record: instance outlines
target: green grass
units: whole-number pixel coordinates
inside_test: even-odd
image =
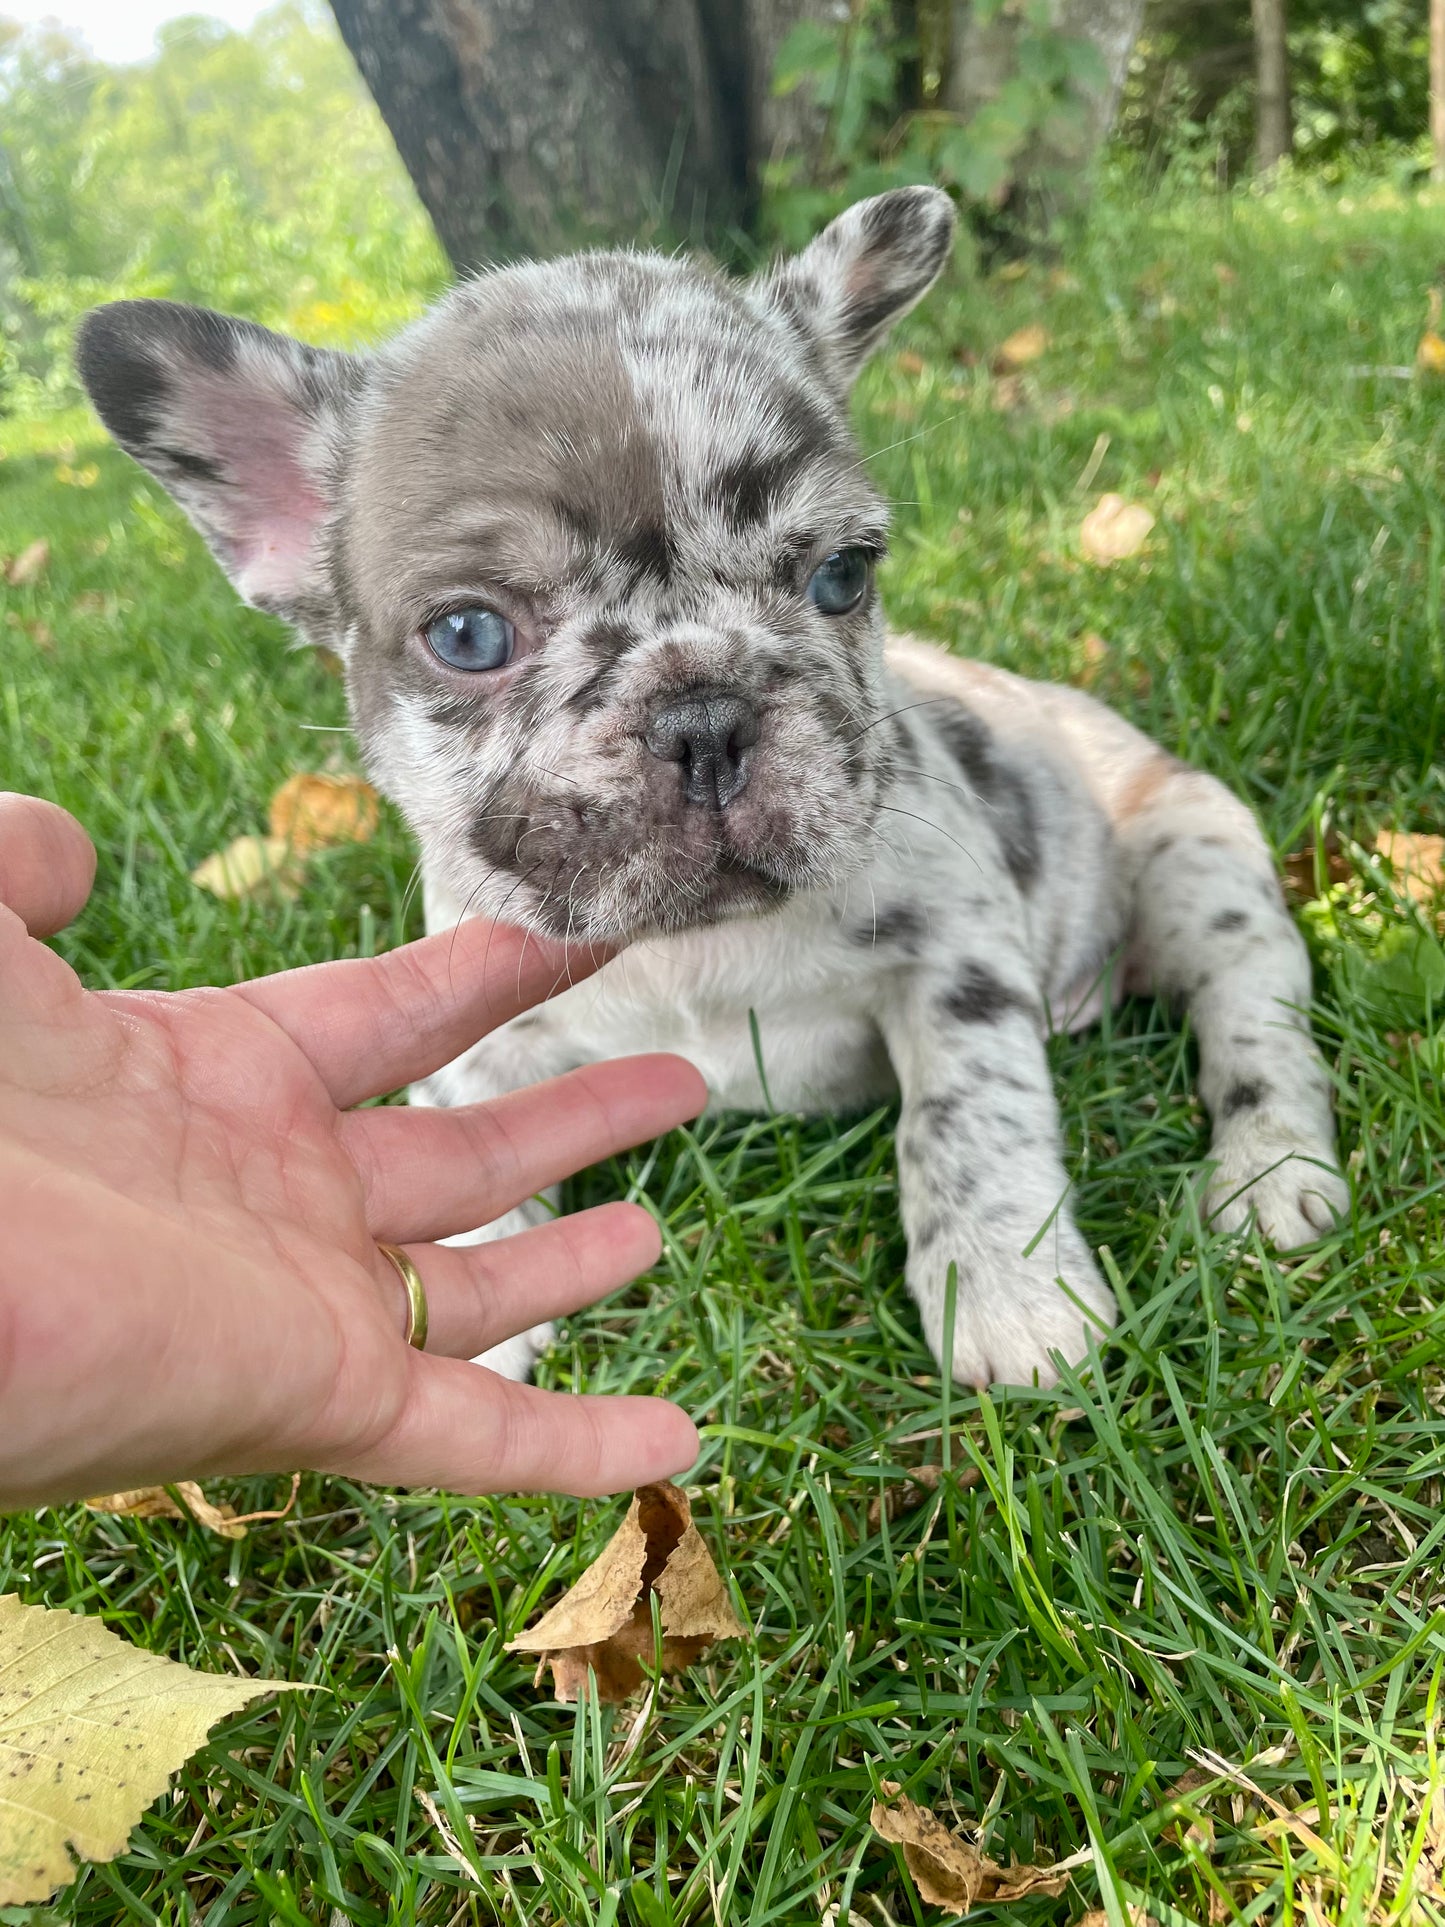
[[[230,1545],[193,1528],[46,1511],[0,1529],[0,1589],[91,1612],[142,1645],[200,1665],[318,1683],[222,1728],[110,1867],[87,1869],[45,1918],[88,1923],[839,1923],[922,1922],[896,1852],[869,1837],[867,1809],[882,1776],[982,1837],[1000,1861],[1095,1853],[1066,1896],[1008,1910],[1023,1925],[1144,1906],[1160,1923],[1445,1921],[1418,1857],[1432,1789],[1445,1638],[1445,1235],[1440,1038],[1427,1011],[1399,1030],[1321,980],[1318,1024],[1336,1073],[1356,1217],[1304,1267],[1201,1230],[1190,1181],[1207,1141],[1185,1034],[1147,1004],[1054,1049],[1082,1215],[1127,1311],[1103,1364],[1051,1393],[978,1398],[940,1385],[904,1293],[889,1119],[717,1121],[577,1183],[575,1198],[645,1197],[668,1228],[658,1275],[571,1326],[545,1369],[550,1384],[666,1390],[705,1423],[695,1511],[757,1636],[662,1687],[643,1715],[552,1707],[503,1643],[602,1546],[621,1507],[398,1494],[310,1478],[296,1514]],[[901,503],[887,586],[897,621],[1030,674],[1078,675],[1091,633],[1109,645],[1097,686],[1170,748],[1220,773],[1255,803],[1282,854],[1325,819],[1366,847],[1380,825],[1441,830],[1443,385],[1354,371],[1410,363],[1440,259],[1441,201],[1334,195],[1106,203],[1063,269],[952,287],[866,380],[858,414],[880,479]],[[57,797],[87,821],[102,853],[95,901],[63,946],[93,983],[181,986],[389,944],[417,927],[408,842],[391,819],[373,845],[327,856],[296,905],[219,906],[186,881],[201,857],[262,822],[267,796],[290,771],[348,758],[340,688],[266,620],[240,609],[159,492],[82,429],[0,426],[0,553],[46,535],[54,558],[36,588],[8,593],[0,636],[0,780]],[[1159,522],[1144,556],[1106,572],[1078,561],[1077,522],[1104,488],[1150,505]],[[1011,329],[1041,320],[1052,340],[1004,411],[986,364]],[[1240,1784],[1189,1773],[1207,1750],[1313,1829],[1313,1845]],[[216,1489],[249,1510],[275,1489],[251,1480]],[[935,1489],[904,1486],[906,1467],[943,1464]]]

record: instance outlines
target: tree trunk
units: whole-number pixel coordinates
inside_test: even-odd
[[[1131,56],[1143,23],[1145,0],[1055,0],[1054,24],[1058,31],[1093,43],[1105,71],[1102,84],[1076,92],[1075,112],[1034,138],[1015,164],[1019,179],[1032,184],[1050,180],[1053,198],[1079,202],[1087,190],[1088,168],[1111,131]],[[999,9],[983,20],[971,0],[954,0],[952,54],[945,94],[946,107],[966,122],[995,97],[1018,69],[1019,14]]]
[[[715,0],[720,9],[741,19],[747,107],[749,158],[755,172],[768,162],[795,155],[816,157],[828,116],[816,101],[812,87],[803,86],[782,97],[773,96],[771,83],[779,51],[790,30],[802,19],[836,24],[839,10],[835,0],[740,0]]]
[[[1256,165],[1261,174],[1269,171],[1292,152],[1292,138],[1285,0],[1250,0],[1254,30],[1257,91],[1256,128]]]
[[[723,234],[749,215],[751,195],[748,67],[744,37],[727,0],[503,0],[331,0],[340,30],[384,118],[448,255],[460,271],[495,260],[617,239],[681,239]]]
[[[1430,95],[1430,122],[1433,154],[1432,177],[1435,181],[1445,181],[1445,0],[1430,0],[1429,31]]]

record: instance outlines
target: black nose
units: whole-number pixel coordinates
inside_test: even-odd
[[[725,808],[745,787],[748,777],[748,752],[759,739],[759,723],[753,706],[740,695],[712,689],[694,689],[664,700],[654,712],[645,736],[648,749],[660,759],[681,763],[687,800],[718,809]]]

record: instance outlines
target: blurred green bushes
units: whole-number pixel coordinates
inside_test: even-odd
[[[55,27],[19,29],[0,20],[0,414],[48,413],[77,399],[68,356],[75,318],[94,302],[127,296],[159,296],[216,306],[327,344],[346,345],[381,335],[415,313],[446,278],[448,267],[373,104],[323,7],[312,0],[285,0],[243,34],[197,16],[164,27],[154,59],[128,67],[107,67]]]

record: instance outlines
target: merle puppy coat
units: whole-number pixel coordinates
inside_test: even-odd
[[[668,1047],[696,1061],[720,1106],[763,1105],[749,1016],[755,1013],[771,1100],[787,1108],[842,1109],[901,1094],[897,1152],[909,1282],[930,1344],[942,1357],[950,1267],[957,1267],[953,1370],[962,1381],[1046,1381],[1115,1315],[1112,1297],[1072,1219],[1044,1043],[1050,1029],[1087,1023],[1105,995],[1147,989],[1186,1001],[1200,1042],[1200,1088],[1214,1120],[1206,1203],[1218,1224],[1257,1223],[1284,1248],[1314,1240],[1348,1201],[1336,1164],[1326,1075],[1308,1032],[1308,964],[1252,814],[1217,782],[1178,763],[1092,699],[887,635],[873,580],[888,524],[847,422],[847,391],[863,359],[941,271],[954,223],[946,195],[916,187],[855,205],[798,256],[741,285],[688,260],[617,251],[502,269],[463,283],[397,341],[366,357],[319,352],[240,321],[154,301],[113,304],[85,321],[79,367],[102,416],[123,446],[176,494],[244,596],[344,658],[355,726],[369,766],[420,841],[429,928],[475,913],[626,948],[595,977],[489,1037],[412,1096],[421,1103],[464,1105],[606,1054]],[[544,1329],[486,1361],[517,1375],[529,1370]],[[518,1228],[526,1211],[475,1236]]]

